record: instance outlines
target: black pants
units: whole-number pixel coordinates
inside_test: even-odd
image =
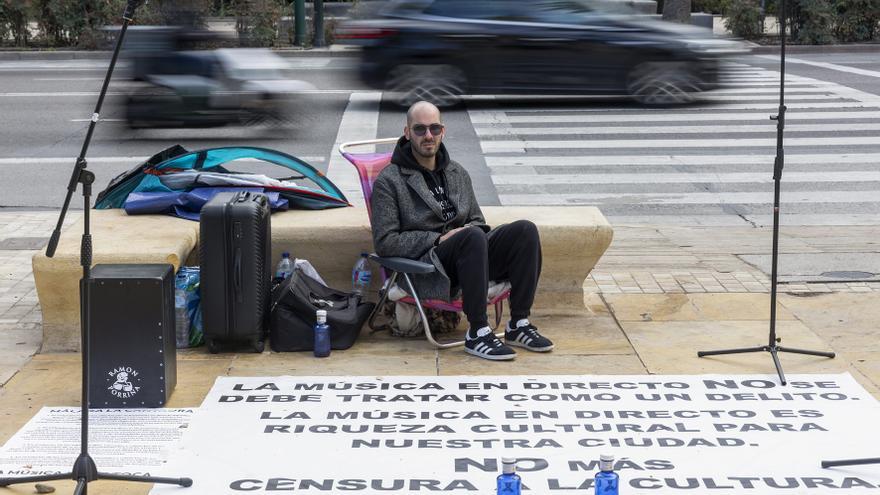
[[[461,287],[464,312],[473,330],[488,326],[487,309],[487,289],[489,280],[508,280],[511,284],[510,308],[511,320],[516,320],[528,317],[532,306],[541,269],[542,257],[538,230],[531,221],[521,220],[495,228],[491,237],[476,227],[467,227],[439,244],[435,250],[454,286]]]

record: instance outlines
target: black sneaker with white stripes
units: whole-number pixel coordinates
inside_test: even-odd
[[[521,347],[532,351],[541,352],[546,352],[554,349],[554,344],[547,338],[539,334],[535,326],[525,321],[525,324],[517,326],[517,329],[506,328],[505,335],[505,340],[508,345]]]
[[[489,327],[485,327],[478,330],[476,338],[471,338],[470,331],[465,341],[465,351],[470,354],[490,360],[509,360],[514,359],[516,355],[515,351],[506,345],[493,333]]]

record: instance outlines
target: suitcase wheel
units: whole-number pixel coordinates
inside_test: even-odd
[[[209,351],[211,354],[217,354],[219,351],[219,345],[216,340],[210,339],[208,339],[206,343]]]
[[[252,343],[253,348],[256,353],[261,353],[263,352],[265,347],[265,343],[264,341],[259,339],[255,339]]]

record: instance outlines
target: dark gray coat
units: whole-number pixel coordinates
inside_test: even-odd
[[[374,246],[378,255],[410,258],[435,265],[436,271],[430,274],[413,276],[412,280],[421,299],[441,299],[448,300],[452,298],[450,281],[435,251],[435,243],[441,235],[455,228],[467,225],[476,226],[487,232],[491,229],[486,224],[475,196],[470,178],[466,170],[457,163],[450,160],[444,169],[449,200],[456,206],[457,215],[448,222],[444,222],[440,205],[430,191],[422,173],[417,169],[393,163],[386,167],[375,180],[371,200],[371,221]],[[406,288],[401,278],[401,287]]]

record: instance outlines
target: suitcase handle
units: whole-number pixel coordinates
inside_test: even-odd
[[[242,303],[242,285],[241,262],[241,249],[237,248],[235,252],[234,261],[233,277],[234,281],[235,298],[238,303]]]

